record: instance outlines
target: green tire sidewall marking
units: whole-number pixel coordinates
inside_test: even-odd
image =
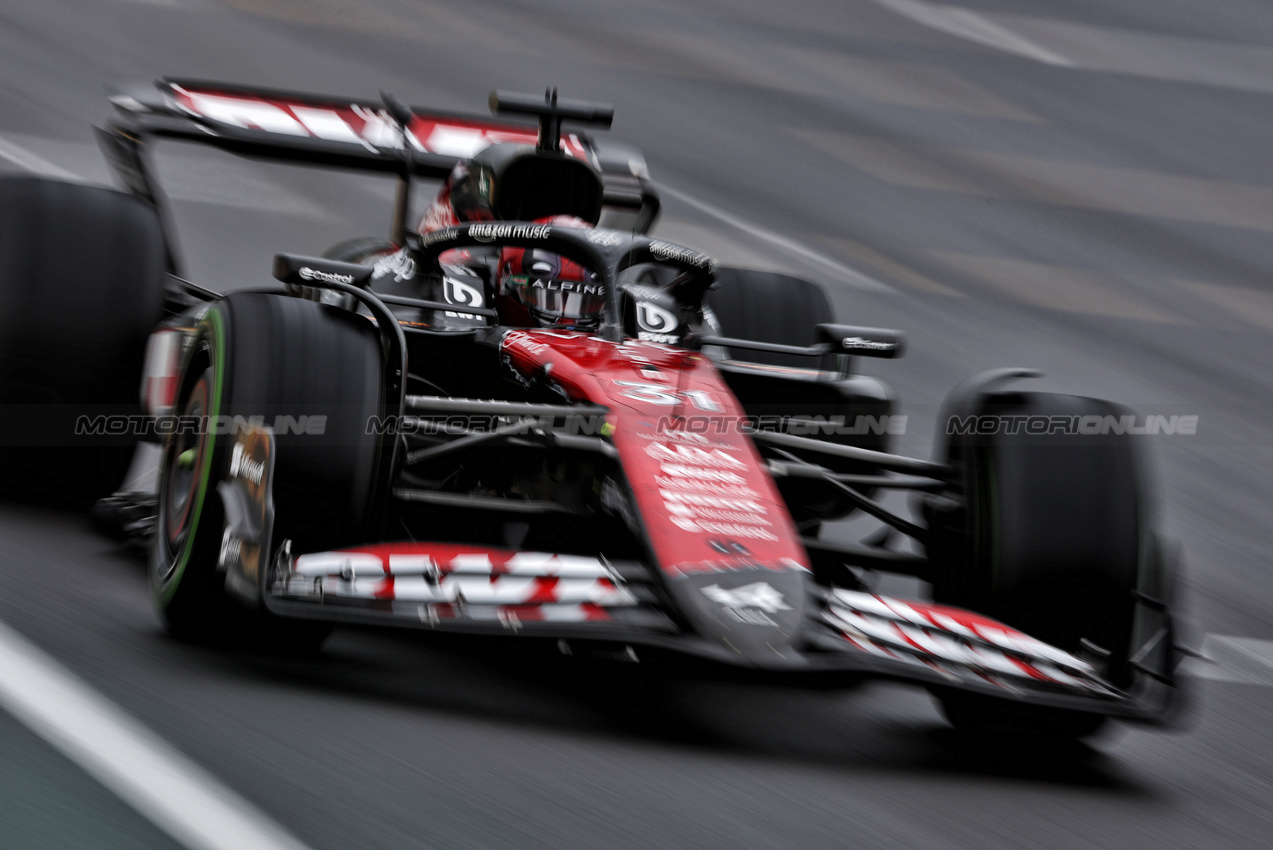
[[[198,528],[214,458],[216,434],[214,428],[210,427],[203,438],[209,442],[204,454],[207,460],[202,469],[191,510],[192,518],[176,565],[170,574],[167,583],[159,591],[159,600],[164,607],[170,603],[178,588],[190,558]],[[199,332],[206,331],[212,343],[214,372],[208,420],[210,426],[219,414],[224,383],[225,345],[224,323],[218,308],[213,306],[205,315],[199,326]]]

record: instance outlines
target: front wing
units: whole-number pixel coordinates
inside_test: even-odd
[[[662,649],[739,669],[796,678],[888,678],[1048,706],[1159,724],[1171,719],[1180,691],[1174,677],[1178,659],[1166,617],[1133,659],[1134,680],[1130,689],[1114,687],[1098,661],[1080,658],[972,611],[823,586],[801,565],[751,566],[728,565],[673,577],[659,574],[641,562],[612,562],[603,557],[520,551],[452,543],[390,542],[326,552],[293,554],[291,540],[272,540],[273,438],[268,428],[254,427],[235,437],[228,479],[217,487],[226,509],[220,567],[225,571],[227,590],[280,616],[486,634],[519,634]]]
[[[1117,689],[1105,679],[1097,663],[1077,657],[978,614],[948,607],[820,586],[806,573],[796,576],[808,597],[793,631],[768,652],[753,652],[727,628],[714,635],[687,625],[646,566],[588,557],[443,544],[399,543],[293,556],[284,543],[266,581],[265,606],[278,615],[334,621],[412,627],[452,632],[531,635],[549,639],[600,641],[669,651],[763,674],[848,679],[871,677],[903,680],[934,688],[958,689],[1040,706],[1078,710],[1146,722],[1162,722],[1174,700],[1174,684],[1143,676],[1134,690]],[[720,605],[729,612],[738,633],[789,626],[774,615],[784,596],[757,592],[775,579],[772,570],[757,568],[711,578]]]

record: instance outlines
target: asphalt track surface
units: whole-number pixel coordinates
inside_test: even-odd
[[[1175,736],[1130,728],[1088,745],[1045,750],[993,747],[950,734],[924,694],[890,686],[827,694],[679,683],[654,706],[639,667],[616,672],[542,658],[530,651],[339,631],[319,659],[303,661],[201,651],[166,639],[150,606],[141,562],[94,533],[85,518],[15,503],[0,504],[0,620],[310,847],[1264,847],[1272,833],[1272,550],[1273,294],[1273,14],[1258,0],[1089,0],[1044,7],[1018,0],[962,0],[958,7],[903,0],[663,3],[650,1],[413,3],[408,0],[8,0],[0,5],[0,168],[108,181],[88,127],[106,117],[103,83],[175,75],[367,97],[385,88],[410,103],[480,112],[489,89],[543,90],[616,103],[615,136],[640,146],[668,192],[660,233],[715,252],[731,263],[784,269],[825,282],[843,321],[906,328],[912,341],[907,358],[874,369],[898,390],[910,419],[902,450],[927,457],[937,402],[960,379],[985,368],[1017,364],[1045,371],[1040,387],[1114,398],[1142,412],[1200,416],[1197,436],[1151,436],[1165,531],[1186,545],[1192,638],[1216,660],[1195,666],[1201,697],[1191,726]],[[316,252],[344,237],[386,232],[390,184],[181,148],[162,157],[193,279],[221,289],[264,283],[273,251]],[[0,711],[0,847],[167,847],[175,839],[10,715]]]

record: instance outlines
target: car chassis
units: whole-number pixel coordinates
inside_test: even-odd
[[[888,414],[892,396],[879,383],[851,373],[856,358],[900,355],[900,333],[820,322],[812,345],[743,339],[712,327],[701,307],[720,272],[711,257],[646,235],[658,209],[657,192],[631,150],[562,132],[562,121],[608,126],[610,111],[602,105],[495,94],[491,107],[538,118],[538,127],[381,104],[168,80],[113,97],[118,113],[99,139],[128,190],[157,209],[168,235],[168,318],[153,335],[147,364],[148,412],[157,417],[210,410],[189,404],[201,368],[207,367],[209,400],[229,385],[218,370],[243,368],[215,348],[217,310],[240,321],[248,305],[297,299],[321,322],[335,311],[364,318],[347,336],[374,334],[379,392],[365,500],[337,546],[318,546],[290,535],[301,519],[279,526],[288,454],[299,437],[246,419],[230,434],[187,444],[168,438],[158,499],[143,497],[139,527],[176,541],[168,562],[156,555],[156,596],[167,617],[171,584],[203,558],[201,594],[220,592],[273,623],[323,621],[514,635],[662,651],[794,681],[850,682],[866,677],[908,681],[932,689],[956,722],[1002,716],[1049,719],[1055,731],[1107,718],[1162,725],[1174,719],[1181,701],[1172,550],[1153,530],[1134,451],[1125,439],[958,435],[938,440],[939,461],[890,454],[881,434],[835,440],[745,426],[776,386],[796,401],[782,421],[807,421],[813,412]],[[273,271],[285,289],[219,296],[179,277],[166,205],[147,158],[151,140],[168,137],[208,143],[242,154],[401,174],[392,250],[366,263],[279,254]],[[458,157],[425,142],[429,129],[447,123],[496,148],[536,143],[535,157],[552,163],[573,156],[598,172],[604,226],[578,230],[531,220],[452,220],[420,233],[407,226],[411,179],[450,175]],[[552,251],[594,270],[608,293],[600,327],[590,333],[501,326],[496,309],[442,298],[442,290],[385,286],[408,258],[421,282],[442,280],[445,254],[494,245]],[[1118,409],[1097,400],[1016,392],[1007,385],[1038,373],[1007,368],[973,377],[950,393],[939,422],[1002,413],[1107,413]],[[1039,528],[1084,529],[1080,506],[1107,488],[1124,494],[1128,527],[1097,532],[1072,570]],[[671,344],[633,338],[633,309],[646,289],[679,321]],[[164,528],[164,504],[191,474],[212,482],[189,497],[215,529]],[[816,538],[822,521],[853,512],[878,519],[883,532],[852,546]],[[930,584],[935,602],[893,599],[870,592],[869,575],[881,572],[912,576]],[[549,472],[496,486],[500,465],[529,456]],[[910,492],[923,519],[900,517],[874,494]],[[742,360],[742,354],[805,358],[828,369],[783,368]],[[431,374],[432,364],[460,357],[476,374],[457,381]],[[1076,600],[1053,617],[1035,599],[1074,588]],[[1054,471],[1074,464],[1091,471],[1086,489]],[[897,533],[914,539],[925,555],[888,548]],[[526,546],[574,536],[560,529],[580,529],[578,545]],[[727,427],[695,432],[695,413]],[[138,514],[137,497],[121,493],[114,501]],[[635,288],[632,271],[662,270]],[[1130,542],[1114,556],[1103,534]],[[332,115],[344,116],[346,130],[332,131]],[[411,392],[413,379],[435,392]]]

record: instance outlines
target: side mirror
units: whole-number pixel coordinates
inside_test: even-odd
[[[831,349],[830,353],[890,359],[901,357],[905,351],[906,339],[904,331],[897,330],[833,324],[820,324],[815,327],[819,341],[829,344]]]
[[[273,276],[284,283],[302,287],[322,287],[324,283],[336,283],[355,286],[364,290],[371,280],[373,268],[369,266],[326,259],[287,254],[277,254],[274,259]]]

